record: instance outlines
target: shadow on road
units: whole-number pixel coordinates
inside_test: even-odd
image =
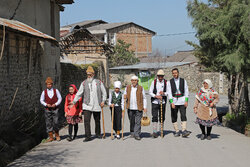
[[[210,135],[212,139],[218,139],[220,135],[218,134],[212,134]],[[197,138],[200,139],[201,138],[201,134],[196,135]]]

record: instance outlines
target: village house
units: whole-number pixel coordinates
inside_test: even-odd
[[[55,87],[60,89],[60,74],[61,76],[59,39],[60,23],[59,13],[64,10],[63,4],[72,4],[74,0],[27,0],[23,1],[11,0],[1,0],[0,5],[0,91],[0,146],[1,150],[0,155],[0,166],[4,165],[33,147],[46,137],[45,128],[45,124],[41,105],[39,101],[41,93],[45,86],[44,82],[46,77],[51,76],[55,83]]]

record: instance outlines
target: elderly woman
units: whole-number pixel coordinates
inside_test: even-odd
[[[212,128],[212,126],[218,124],[219,122],[216,109],[216,104],[217,104],[219,100],[219,96],[218,93],[211,87],[213,86],[211,80],[207,79],[203,81],[203,87],[200,89],[196,95],[196,97],[194,107],[194,112],[197,116],[196,123],[199,124],[201,131],[202,131],[201,140],[203,140],[206,138],[209,140],[211,140],[211,136],[210,136]],[[207,134],[205,131],[205,127],[207,127]]]

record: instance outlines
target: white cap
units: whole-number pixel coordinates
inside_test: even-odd
[[[131,80],[138,80],[138,77],[134,75],[134,76],[131,77]]]
[[[115,81],[114,84],[114,88],[119,88],[120,90],[121,86],[121,82],[119,81]]]
[[[165,75],[163,70],[161,68],[159,71],[158,69],[157,75],[161,75],[164,76]]]

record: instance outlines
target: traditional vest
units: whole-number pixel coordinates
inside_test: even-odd
[[[118,97],[116,97],[114,90],[112,93],[112,99],[111,103],[114,104],[119,104],[117,105],[121,106],[122,97],[122,93],[120,91]]]
[[[156,94],[157,92],[156,83],[157,85],[157,79],[155,79],[154,82],[154,86],[153,93]],[[163,79],[164,83],[164,86],[163,91],[165,94],[166,90],[167,80]],[[166,102],[167,97],[165,96],[163,96],[163,98],[165,101]],[[151,97],[151,102],[157,98]]]
[[[177,98],[180,97],[184,96],[184,91],[185,87],[184,86],[184,79],[182,78],[180,78],[179,85],[179,90],[177,90],[176,85],[173,77],[170,81],[171,87],[172,96]]]
[[[52,98],[51,99],[48,95],[47,89],[44,90],[45,94],[45,101],[46,103],[51,105],[55,104],[58,100],[57,94],[56,93],[56,89],[53,89],[53,92],[54,94]],[[48,109],[47,105],[45,108]]]
[[[85,80],[83,83],[84,88],[83,97],[83,103],[88,105],[90,101],[90,91],[89,86],[87,81]],[[102,95],[101,86],[102,82],[100,80],[96,79],[94,79],[96,83],[97,90],[97,94],[99,105],[102,101]]]
[[[142,86],[138,85],[137,86],[136,96],[137,102],[137,106],[139,111],[142,111],[143,109],[143,97],[142,90],[143,90]],[[130,107],[130,103],[131,91],[131,85],[128,85],[127,88],[127,109],[131,108]]]

